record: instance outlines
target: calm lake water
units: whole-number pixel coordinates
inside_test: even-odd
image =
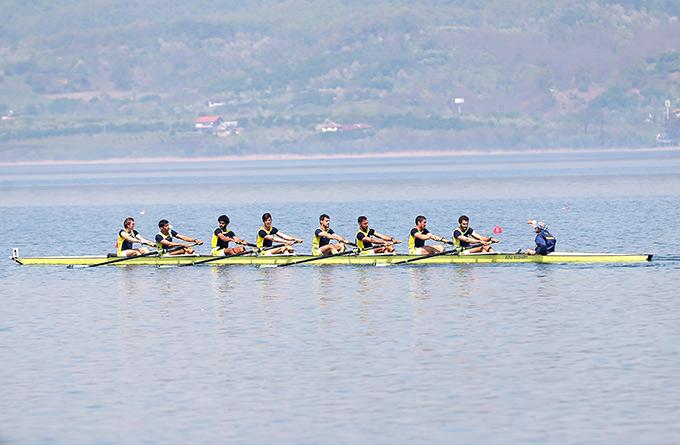
[[[177,231],[207,240],[219,214],[227,213],[237,234],[252,241],[264,211],[273,213],[275,227],[306,240],[300,250],[308,252],[319,213],[330,213],[335,232],[353,235],[357,216],[365,213],[376,230],[405,239],[416,215],[426,214],[432,231],[449,237],[459,214],[468,214],[476,231],[488,234],[496,224],[504,229],[497,249],[511,251],[532,246],[529,217],[546,221],[558,239],[558,250],[655,253],[652,263],[621,265],[480,265],[392,267],[306,266],[271,269],[202,266],[173,269],[122,267],[81,269],[17,266],[8,259],[0,261],[0,443],[4,444],[371,443],[543,443],[566,444],[618,443],[677,444],[680,437],[680,236],[680,151],[661,151],[410,158],[214,162],[0,167],[1,252],[8,258],[14,246],[24,255],[97,254],[114,251],[115,235],[124,216],[135,216],[141,234],[152,238],[159,218],[169,219]]]

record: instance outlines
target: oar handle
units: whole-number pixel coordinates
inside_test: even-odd
[[[452,240],[447,239],[446,237],[434,234],[431,234],[431,235],[439,238],[439,240],[434,239],[430,238],[434,241],[437,242],[441,242],[445,244],[454,245],[454,241]]]
[[[302,243],[305,241],[300,239],[289,240],[281,237],[277,237],[285,242],[285,244],[282,243],[281,246],[285,245],[289,245],[288,243],[290,242],[291,244],[290,245]]]
[[[263,252],[286,246],[284,245],[286,244],[279,243],[281,244],[273,244],[273,245],[268,247],[264,247],[256,249],[257,253]]]
[[[380,244],[376,243],[371,246],[358,249],[359,252],[364,251],[375,250],[375,249],[393,245],[393,243],[384,243]]]
[[[193,241],[192,243],[185,245],[183,244],[178,246],[174,246],[168,249],[165,249],[159,252],[160,254],[167,253],[180,250],[199,245],[203,244],[196,241]]]

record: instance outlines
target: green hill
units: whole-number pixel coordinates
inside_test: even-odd
[[[680,2],[667,0],[645,1],[555,1],[544,4],[531,1],[371,1],[222,1],[166,2],[5,0],[0,28],[0,115],[0,160],[44,158],[92,158],[162,154],[193,155],[284,151],[303,153],[424,149],[649,146],[663,128],[666,99],[676,108],[680,99]],[[240,134],[198,134],[193,131],[195,117],[210,114],[238,123]],[[345,125],[338,131],[321,132],[319,126],[327,121]],[[453,98],[465,99],[458,107]],[[209,101],[225,104],[208,107]],[[347,125],[366,124],[358,129]]]

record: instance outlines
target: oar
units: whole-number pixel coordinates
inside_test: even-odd
[[[357,255],[360,251],[372,250],[379,247],[386,245],[387,244],[383,244],[377,245],[373,245],[375,246],[359,249],[354,249],[345,251],[330,255],[321,255],[301,260],[288,263],[280,264],[262,265],[259,267],[283,267],[306,263],[312,262],[335,257],[344,256]],[[355,243],[344,243],[352,246],[357,247]]]
[[[483,243],[477,243],[469,246],[465,249],[461,251],[457,249],[449,249],[442,252],[431,254],[423,255],[413,258],[392,263],[383,263],[383,264],[391,266],[405,264],[414,262],[429,258],[450,254],[454,256],[458,255],[466,250],[469,250],[483,245]]]
[[[117,258],[111,260],[89,265],[82,264],[78,265],[69,265],[66,267],[71,269],[75,268],[84,268],[95,267],[114,264],[138,258],[159,255],[163,252],[157,251],[152,251],[140,255]],[[184,248],[188,246],[186,246],[176,246],[165,251],[166,252],[170,252],[179,250]],[[193,246],[198,243],[194,243],[189,245],[189,246]]]
[[[354,254],[356,254],[354,250],[347,250],[349,251],[340,252],[335,254],[329,255],[321,255],[306,259],[282,264],[272,264],[271,267],[284,267],[289,266],[306,263],[320,260],[330,258],[341,256],[348,256]]]
[[[284,246],[283,244],[273,245],[267,248],[257,249],[257,246],[249,243],[244,244],[255,248],[256,249],[246,250],[240,253],[227,256],[216,256],[206,259],[190,263],[181,264],[177,265],[163,265],[166,267],[174,267],[172,266],[182,267],[198,265],[220,260],[228,258],[232,258],[240,256],[243,256],[254,253],[258,251],[265,251]]]

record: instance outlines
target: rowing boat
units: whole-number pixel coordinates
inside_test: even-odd
[[[460,255],[442,255],[421,259],[411,264],[452,264],[485,263],[627,263],[651,261],[652,254],[628,254],[556,252],[545,256],[516,253],[499,253],[496,252]],[[420,257],[415,255],[358,255],[336,256],[304,263],[312,265],[373,265],[397,263]],[[309,255],[267,256],[254,256],[225,257],[208,263],[215,266],[238,265],[253,265],[257,266],[274,265],[280,265],[315,258]],[[41,257],[21,257],[15,255],[11,258],[17,263],[23,265],[92,265],[105,262],[111,258],[101,256],[63,256]],[[133,258],[112,265],[151,265],[155,266],[170,265],[188,265],[215,257],[198,255],[183,255],[179,256],[152,256]]]

